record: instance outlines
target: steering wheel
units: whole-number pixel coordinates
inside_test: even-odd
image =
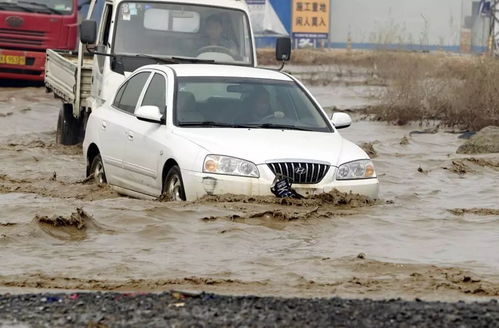
[[[207,46],[202,47],[197,51],[197,55],[208,52],[217,52],[226,54],[232,57],[233,57],[233,54],[231,50],[223,46],[213,45],[209,45]]]

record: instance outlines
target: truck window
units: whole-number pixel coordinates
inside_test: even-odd
[[[134,76],[127,81],[125,85],[123,85],[119,91],[115,101],[115,106],[118,108],[131,114],[134,114],[137,103],[147,80],[151,73],[149,72],[143,72]],[[120,95],[119,100],[117,99]]]
[[[109,41],[109,37],[110,29],[112,18],[112,7],[111,5],[107,5],[105,9],[105,18],[104,25],[102,30],[102,34],[101,41],[102,39],[102,44],[106,46],[110,46]]]
[[[153,2],[121,2],[116,12],[117,12],[113,45],[113,53],[120,54],[145,54],[163,57],[188,57],[204,59],[210,59],[223,63],[249,65],[253,65],[253,56],[248,16],[243,11],[232,9],[201,5],[194,5]],[[126,71],[130,62],[125,57],[124,62]]]
[[[20,12],[39,13],[43,14],[60,15],[71,15],[74,11],[73,0],[34,0],[26,1],[12,0],[10,1],[2,1],[0,6],[2,11],[3,10]]]
[[[156,73],[152,79],[145,94],[143,99],[142,106],[157,106],[160,110],[160,112],[164,115],[166,111],[166,82],[164,77],[160,74]]]

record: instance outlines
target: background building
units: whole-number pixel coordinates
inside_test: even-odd
[[[311,11],[325,1],[329,6],[328,20],[329,30],[326,36],[322,35],[317,40],[312,33],[307,41],[306,33],[301,33],[295,43],[295,47],[312,46],[322,46],[340,48],[346,47],[367,49],[380,48],[390,48],[416,50],[472,51],[481,52],[487,49],[491,28],[491,14],[495,1],[473,0],[321,0],[247,0],[252,12],[252,21],[255,26],[266,26],[255,30],[258,36],[257,45],[261,47],[273,46],[277,35],[286,34],[296,36],[297,21],[299,13],[298,9]],[[314,32],[314,27],[310,26],[311,31]]]

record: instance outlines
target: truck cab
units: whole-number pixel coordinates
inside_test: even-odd
[[[117,90],[127,76],[140,67],[151,64],[204,63],[257,67],[255,44],[246,1],[239,0],[91,0],[87,18],[91,18],[96,6],[102,10],[100,23],[90,19],[84,20],[80,26],[80,44],[77,58],[71,53],[48,50],[47,56],[45,84],[55,95],[63,100],[57,128],[57,142],[66,145],[77,144],[83,140],[87,118],[92,110],[107,102],[112,101]],[[289,60],[290,41],[287,37],[284,43],[286,50],[282,56],[277,52],[279,60]]]
[[[92,73],[92,96],[95,103],[93,107],[98,106],[112,97],[126,76],[138,68],[151,63],[161,62],[160,58],[172,58],[212,60],[218,63],[251,66],[256,66],[256,58],[247,7],[243,1],[229,0],[141,1],[117,0],[111,1],[107,0],[104,6],[97,34],[95,50],[99,53],[116,56],[95,55]]]
[[[15,79],[39,81],[43,81],[45,72],[45,51],[49,49],[72,50],[76,49],[78,15],[77,0],[32,0],[28,1],[10,0],[8,1],[0,1],[0,79]]]

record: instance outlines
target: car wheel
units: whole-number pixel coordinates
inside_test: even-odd
[[[166,176],[164,183],[163,194],[163,198],[164,198],[170,201],[186,201],[185,191],[181,174],[179,166],[174,165],[170,170]]]
[[[101,157],[98,153],[94,158],[91,165],[90,170],[90,175],[92,175],[95,182],[100,185],[107,183],[103,162]]]

